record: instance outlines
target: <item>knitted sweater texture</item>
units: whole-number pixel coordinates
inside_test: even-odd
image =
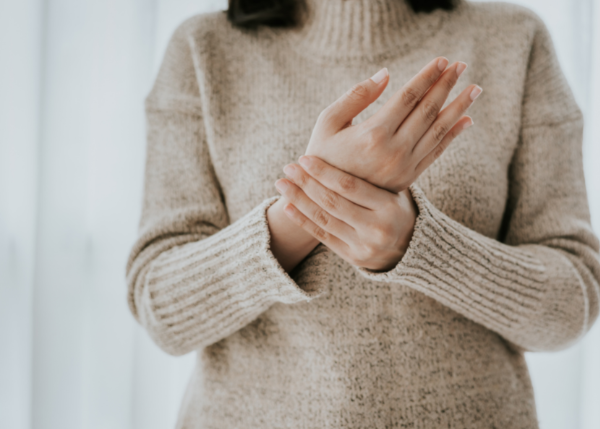
[[[143,206],[138,240],[132,246],[126,269],[130,310],[160,348],[172,355],[197,353],[197,364],[186,391],[177,424],[178,429],[327,428],[538,428],[536,409],[523,352],[561,350],[575,343],[588,331],[598,315],[600,272],[599,240],[591,228],[582,164],[583,116],[560,68],[547,27],[533,11],[513,4],[460,1],[457,10],[415,14],[403,0],[307,0],[307,17],[297,28],[260,27],[254,30],[232,27],[223,11],[197,15],[183,22],[173,34],[152,90],[146,99],[147,147]],[[266,209],[279,198],[273,182],[284,176],[281,167],[303,155],[319,113],[347,90],[386,66],[391,79],[383,94],[354,120],[355,124],[371,116],[431,59],[440,55],[469,64],[445,104],[474,82],[485,90],[469,110],[475,125],[455,139],[449,147],[409,188],[419,210],[411,242],[402,260],[388,272],[374,272],[350,264],[320,243],[290,274],[285,272],[271,253]]]

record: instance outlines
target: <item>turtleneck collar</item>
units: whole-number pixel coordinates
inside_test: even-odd
[[[286,39],[294,50],[306,56],[331,60],[360,59],[374,59],[383,55],[392,55],[400,53],[410,45],[417,44],[424,38],[431,36],[439,30],[444,21],[451,12],[441,9],[437,9],[430,13],[420,12],[416,14],[406,0],[300,0],[307,6],[301,10],[299,25],[280,32],[277,36]],[[459,9],[466,0],[460,0],[458,4]]]

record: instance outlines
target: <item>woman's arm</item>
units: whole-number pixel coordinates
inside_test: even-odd
[[[419,210],[411,240],[400,262],[388,271],[378,272],[356,265],[357,270],[367,278],[378,281],[404,284],[429,296],[466,317],[498,333],[516,348],[525,351],[548,351],[564,349],[579,339],[588,331],[598,316],[600,295],[600,243],[591,226],[582,162],[583,117],[558,63],[549,34],[543,22],[538,18],[538,29],[534,37],[524,94],[521,137],[509,170],[510,188],[504,233],[499,241],[481,234],[452,219],[432,204],[423,191],[414,183],[408,186]]]
[[[521,137],[509,170],[510,192],[506,212],[505,233],[496,241],[474,231],[455,221],[434,206],[419,187],[413,184],[411,190],[420,211],[412,241],[401,263],[388,273],[375,273],[360,269],[370,279],[406,283],[497,333],[524,351],[548,351],[564,349],[580,339],[590,328],[598,316],[600,292],[600,243],[591,226],[582,161],[583,117],[560,67],[550,35],[543,21],[536,16],[538,24],[531,51],[523,101]]]
[[[159,346],[168,353],[178,355],[212,344],[242,328],[276,302],[286,303],[307,302],[319,295],[321,284],[305,277],[301,287],[286,273],[269,249],[271,239],[265,211],[280,197],[275,196],[264,201],[234,223],[230,223],[208,150],[198,84],[184,22],[173,35],[153,88],[146,100],[147,130],[147,145],[143,205],[138,238],[131,249],[126,269],[129,305],[132,313]],[[319,265],[327,256],[323,253],[311,258],[311,264]]]

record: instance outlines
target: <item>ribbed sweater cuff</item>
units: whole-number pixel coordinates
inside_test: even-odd
[[[524,249],[504,244],[472,230],[447,216],[432,204],[419,186],[413,183],[408,187],[419,209],[411,240],[404,256],[394,268],[385,272],[377,272],[361,267],[355,267],[363,276],[376,281],[392,282],[404,284],[433,298],[456,311],[496,331],[507,332],[527,321],[540,310],[547,274],[545,264]]]
[[[309,301],[321,294],[322,289],[315,289],[313,284],[309,290],[302,289],[280,265],[270,250],[270,234],[265,212],[280,196],[276,196],[265,200],[242,218],[216,233],[201,240],[173,247],[154,260],[146,276],[145,296],[146,308],[152,309],[145,315],[153,320],[146,320],[155,332],[153,336],[161,338],[164,347],[176,350],[185,350],[216,341],[234,332],[250,322],[274,303],[279,302],[287,304]]]

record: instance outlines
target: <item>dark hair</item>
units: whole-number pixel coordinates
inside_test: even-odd
[[[240,27],[255,27],[258,25],[264,25],[276,27],[283,26],[293,26],[297,23],[298,15],[298,7],[303,0],[229,0],[229,6],[227,12],[227,18],[234,25]],[[437,9],[453,10],[456,6],[456,0],[396,0],[399,1],[407,1],[408,3],[415,12],[430,12]]]

